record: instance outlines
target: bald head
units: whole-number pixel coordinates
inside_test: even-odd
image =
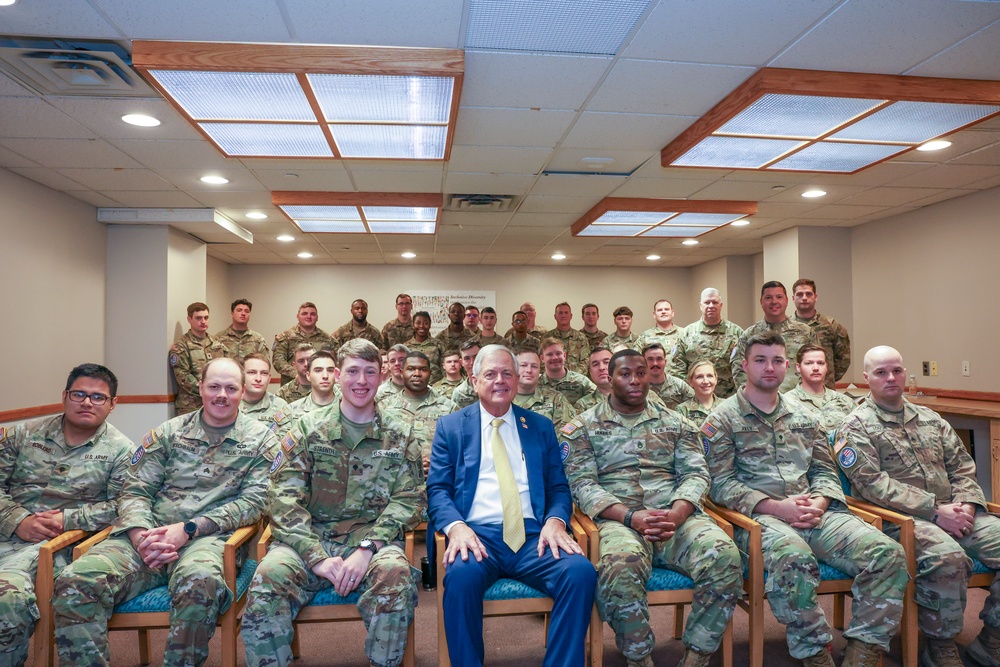
[[[864,377],[869,386],[872,397],[877,404],[892,411],[899,411],[903,409],[903,396],[905,388],[905,369],[901,355],[896,349],[888,346],[878,346],[869,350],[864,356]]]
[[[867,351],[864,357],[864,369],[866,373],[870,372],[876,365],[888,359],[898,361],[902,366],[902,357],[898,350],[889,346],[875,346]]]

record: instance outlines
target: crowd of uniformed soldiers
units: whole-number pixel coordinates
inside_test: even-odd
[[[569,303],[556,305],[552,331],[538,327],[531,302],[512,314],[510,331],[499,334],[496,310],[449,306],[449,327],[431,338],[429,314],[413,313],[410,295],[396,296],[397,317],[379,330],[367,322],[367,302],[353,301],[350,321],[330,335],[318,328],[315,304],[301,304],[296,325],[277,335],[271,347],[248,327],[252,304],[243,298],[231,304],[232,325],[209,336],[207,305],[188,306],[189,330],[170,348],[169,361],[177,380],[177,416],[147,433],[137,447],[105,421],[117,402],[117,380],[109,369],[89,363],[73,369],[65,385],[62,414],[0,431],[0,666],[23,664],[37,611],[33,585],[39,545],[66,530],[112,527],[111,536],[71,563],[66,552],[57,553],[54,606],[57,648],[62,665],[108,664],[107,620],[116,606],[151,588],[166,585],[173,601],[164,664],[202,665],[219,615],[233,600],[222,578],[222,545],[235,529],[267,518],[274,541],[253,577],[241,627],[249,665],[287,665],[291,662],[292,618],[319,593],[354,594],[368,632],[364,652],[373,665],[399,665],[416,601],[416,582],[401,547],[404,534],[422,520],[426,508],[425,479],[437,419],[477,401],[473,370],[478,349],[497,342],[510,347],[519,362],[516,404],[549,418],[556,430],[575,505],[600,531],[596,605],[629,665],[651,665],[655,643],[644,596],[654,567],[680,570],[694,581],[695,594],[684,635],[683,667],[708,665],[740,597],[749,533],[737,530],[735,544],[714,521],[709,501],[752,518],[760,524],[768,601],[776,618],[787,626],[789,653],[809,667],[832,667],[830,626],[816,600],[820,560],[854,577],[853,613],[843,665],[874,667],[899,628],[908,573],[897,526],[880,533],[850,513],[837,468],[863,499],[914,518],[917,548],[916,596],[919,628],[927,636],[921,667],[956,667],[962,663],[954,638],[962,629],[971,558],[1000,570],[1000,522],[989,513],[968,452],[941,416],[904,399],[905,369],[898,351],[881,345],[864,356],[864,376],[872,392],[858,405],[834,388],[850,364],[850,340],[841,324],[816,312],[816,283],[803,278],[793,285],[795,316],[788,319],[786,287],[772,280],[761,287],[762,320],[745,330],[723,319],[719,290],[703,290],[698,321],[678,328],[668,299],[653,304],[654,327],[633,334],[631,308],[616,308],[613,333],[598,330],[598,306],[583,306],[584,327],[575,331]],[[965,652],[977,664],[1000,667],[1000,583],[995,583],[981,616],[985,626]],[[278,393],[267,391],[273,371],[282,378]]]

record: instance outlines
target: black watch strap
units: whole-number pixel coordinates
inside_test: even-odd
[[[194,538],[198,528],[197,524],[193,521],[188,521],[184,523],[183,528],[188,537],[189,541]]]

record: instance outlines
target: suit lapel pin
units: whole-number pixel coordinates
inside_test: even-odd
[[[520,419],[521,427],[525,429],[529,428],[528,427],[526,423],[526,418],[522,416]]]

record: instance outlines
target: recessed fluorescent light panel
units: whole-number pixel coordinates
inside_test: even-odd
[[[736,201],[680,200],[622,198],[609,197],[604,199],[573,224],[571,230],[574,236],[665,238],[696,237],[741,220],[757,212],[757,202]]]
[[[471,0],[465,48],[480,49],[583,54],[615,55],[650,5],[650,0],[604,0],[597,2],[590,0]]]
[[[886,75],[765,68],[757,72],[660,152],[662,166],[838,173],[855,173],[933,140],[1000,114],[1000,82]]]
[[[304,232],[313,233],[395,234],[435,234],[443,199],[442,194],[382,193],[277,192],[272,192],[272,201],[289,219]]]
[[[448,160],[464,72],[464,53],[459,50],[232,43],[195,43],[137,40],[133,42],[133,64],[171,102],[186,119],[227,157]]]

